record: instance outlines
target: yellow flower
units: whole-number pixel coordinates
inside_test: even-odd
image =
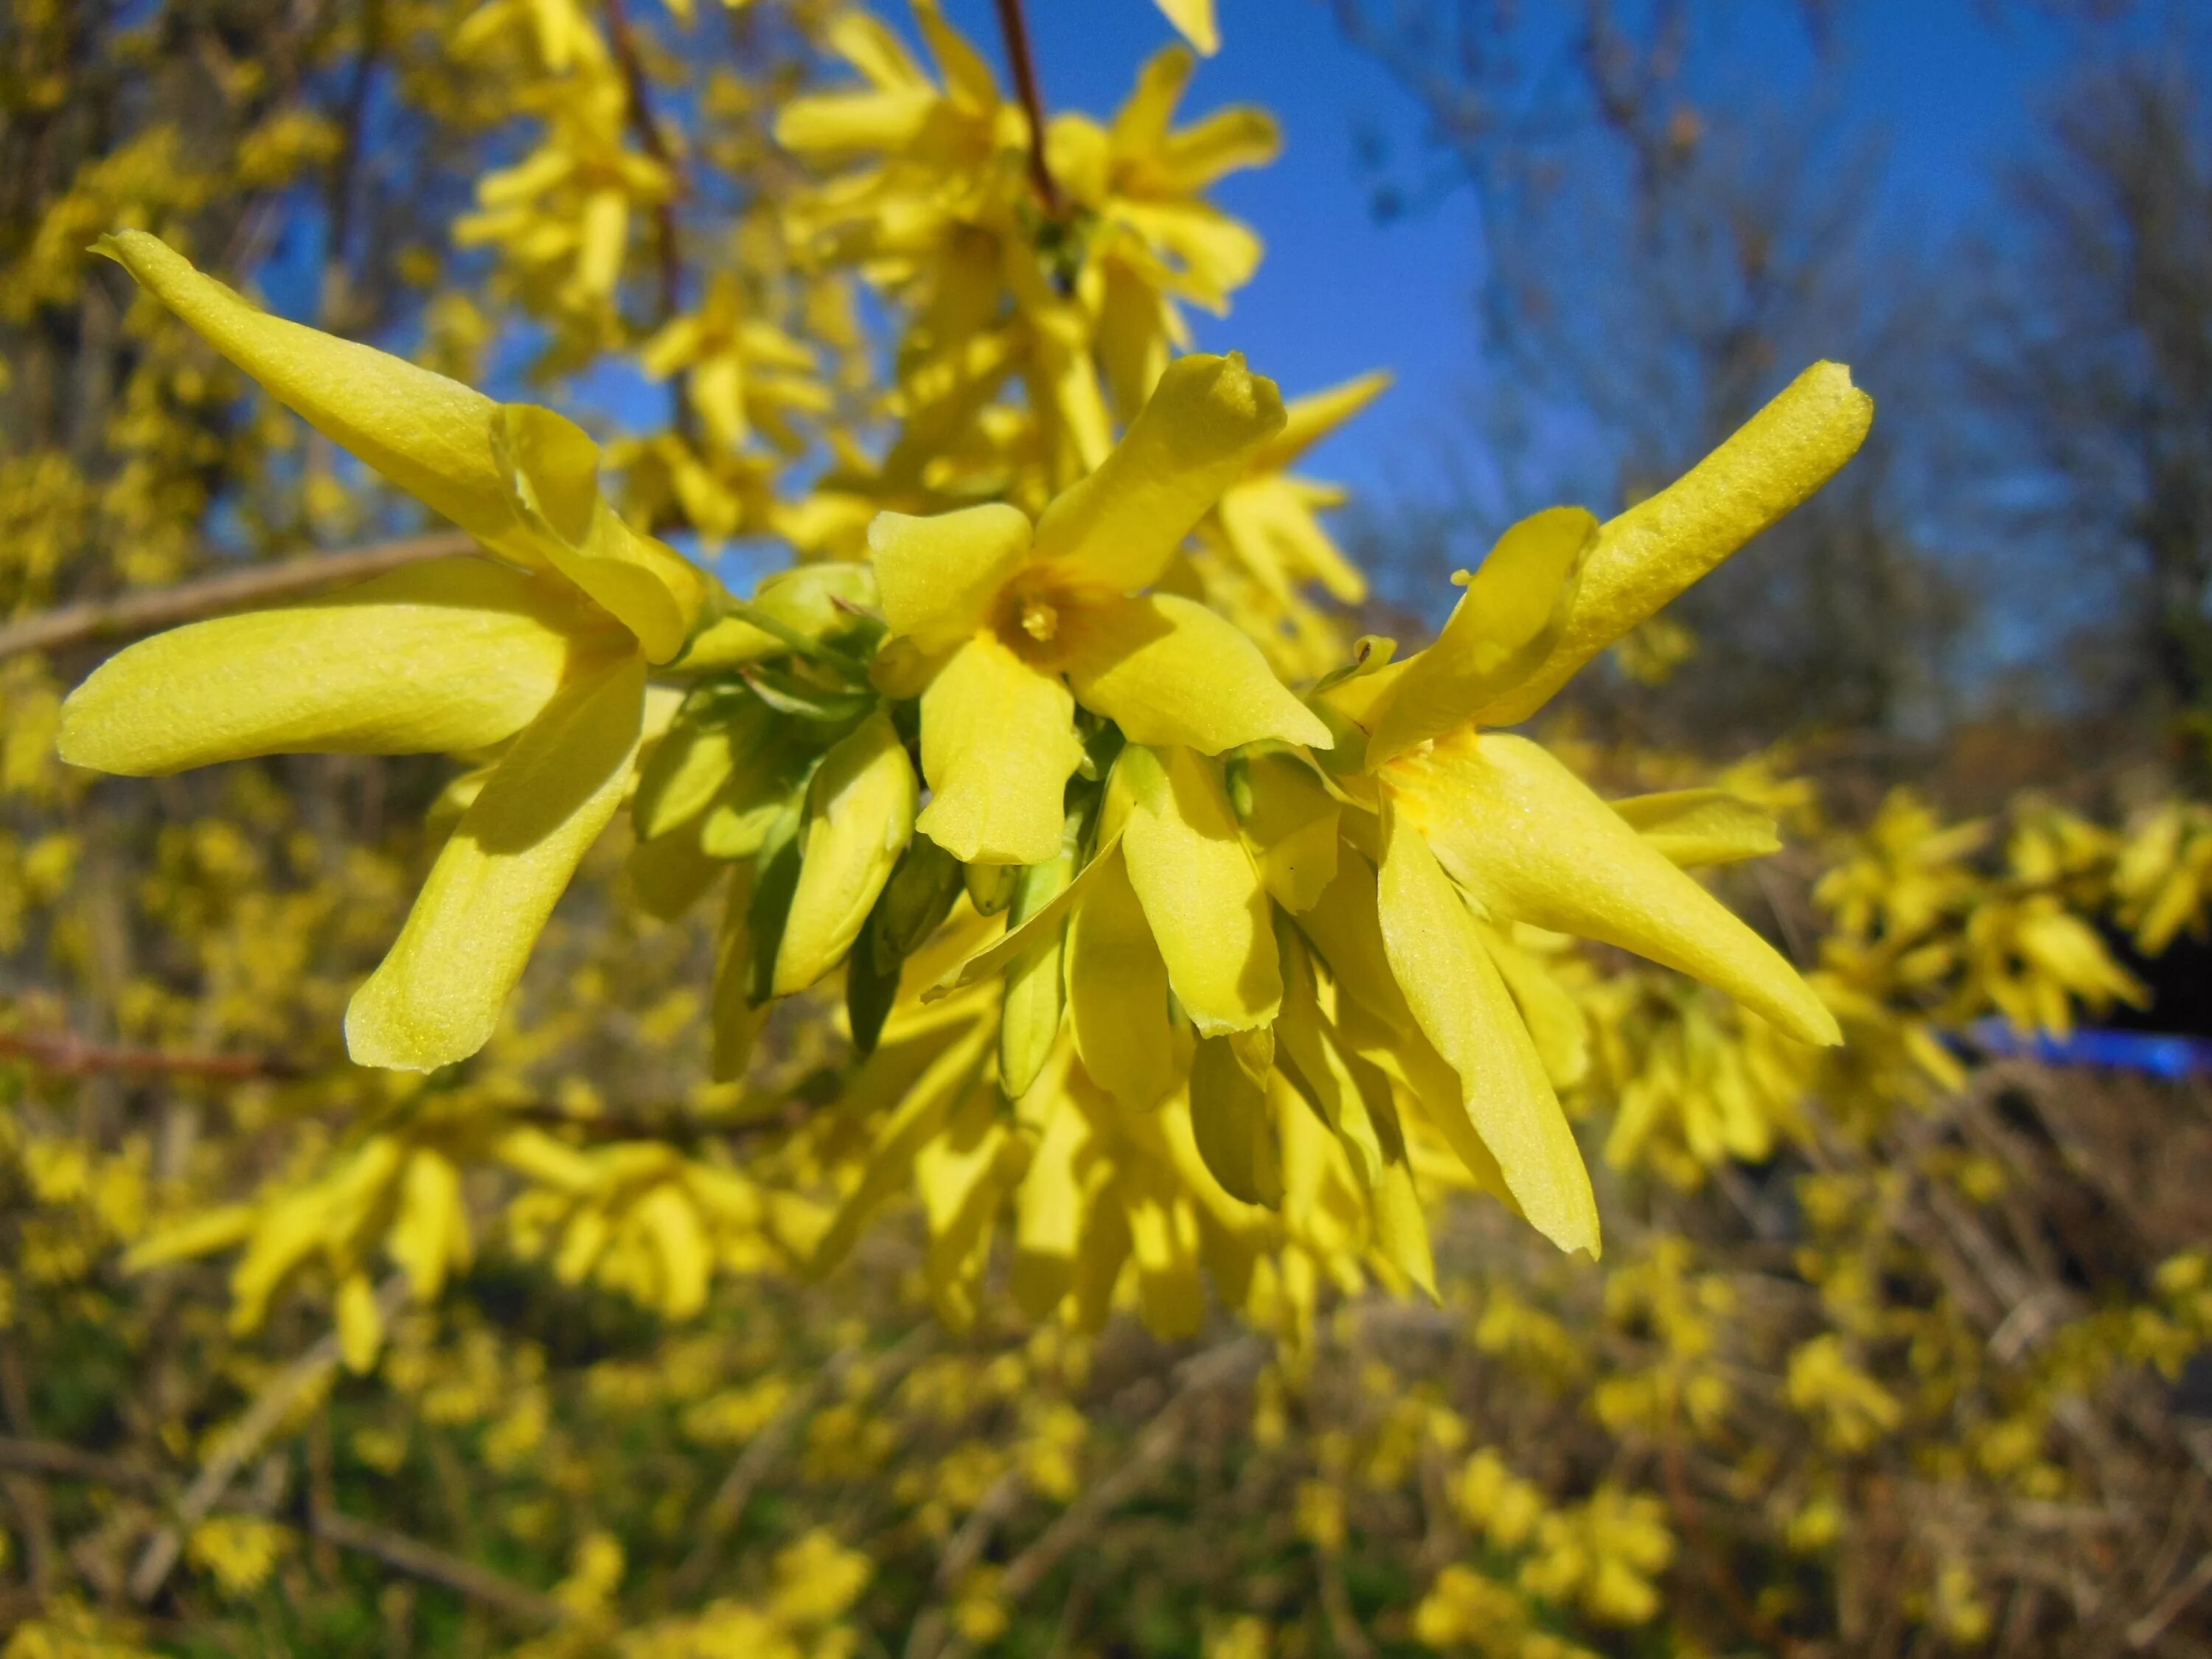
[[[1065,783],[1084,757],[1073,720],[1076,703],[1115,723],[1130,744],[1184,746],[1208,755],[1266,738],[1327,746],[1328,732],[1279,684],[1247,636],[1194,600],[1147,593],[1193,526],[1284,420],[1277,388],[1233,356],[1180,359],[1101,468],[1052,501],[1035,526],[1015,507],[994,503],[927,519],[885,513],[871,526],[870,544],[890,636],[878,680],[895,695],[921,694],[922,768],[933,795],[916,826],[964,863],[1041,864],[1060,854]]]
[[[1260,239],[1249,228],[1205,200],[1203,192],[1229,172],[1268,164],[1280,149],[1279,129],[1266,112],[1249,106],[1224,109],[1179,131],[1170,126],[1195,65],[1191,52],[1177,46],[1158,53],[1143,68],[1134,89],[1108,126],[1078,113],[1061,114],[1051,122],[1046,150],[1051,175],[1076,207],[1096,220],[1088,233],[1094,254],[1080,289],[1086,308],[1096,316],[1097,350],[1117,409],[1126,413],[1140,404],[1168,362],[1170,349],[1190,344],[1178,297],[1224,313],[1231,294],[1251,279],[1263,252]]]
[[[99,669],[64,706],[59,749],[71,763],[126,775],[155,775],[243,757],[292,752],[444,753],[509,744],[440,854],[392,951],[353,999],[345,1022],[349,1051],[359,1063],[422,1071],[469,1056],[484,1043],[544,921],[586,849],[619,805],[641,732],[647,670],[678,653],[710,594],[708,579],[665,546],[631,532],[599,496],[598,446],[550,410],[503,404],[401,360],[264,313],[148,234],[128,231],[100,244],[157,298],[311,424],[500,556],[437,559],[327,598],[191,625],[130,647]]]
[[[1597,1249],[1598,1222],[1586,1171],[1530,1027],[1534,990],[1497,931],[1514,922],[1600,940],[1676,969],[1725,991],[1799,1041],[1827,1045],[1840,1041],[1835,1018],[1786,961],[1549,753],[1527,739],[1480,728],[1527,719],[1579,667],[1809,495],[1856,450],[1873,407],[1839,365],[1816,364],[1686,478],[1603,526],[1581,508],[1552,508],[1510,528],[1475,574],[1435,646],[1407,660],[1344,679],[1323,695],[1346,738],[1335,757],[1379,813],[1376,909],[1388,965],[1418,1030],[1461,1079],[1466,1111],[1527,1218],[1564,1248]]]
[[[639,364],[649,379],[659,380],[687,370],[686,393],[710,436],[726,448],[738,448],[757,427],[781,448],[796,453],[804,442],[789,419],[794,412],[823,415],[831,407],[828,388],[815,378],[814,350],[761,317],[749,316],[743,283],[733,271],[715,276],[698,311],[675,318],[642,346]]]

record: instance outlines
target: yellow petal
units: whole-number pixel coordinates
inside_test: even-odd
[[[248,756],[290,752],[442,753],[484,747],[514,735],[544,708],[577,661],[622,648],[623,635],[581,606],[560,584],[484,560],[462,557],[407,567],[324,599],[191,624],[131,647],[100,666],[64,704],[58,750],[70,763],[128,775],[152,775]]]
[[[933,795],[919,822],[925,833],[964,863],[1036,864],[1058,855],[1066,781],[1083,757],[1073,727],[1073,699],[1063,683],[1026,665],[987,631],[959,646],[921,695],[921,763]]]
[[[904,149],[920,136],[943,100],[935,88],[925,85],[891,90],[835,93],[793,98],[776,115],[774,131],[777,144],[799,155],[818,158]]]
[[[391,952],[352,1000],[345,1018],[349,1052],[357,1064],[425,1072],[472,1054],[488,1040],[540,931],[575,868],[620,802],[639,738],[644,690],[644,664],[634,655],[568,685],[516,740],[441,851]]]
[[[1015,1253],[1009,1277],[1017,1304],[1031,1319],[1042,1319],[1061,1302],[1073,1280],[1085,1205],[1077,1160],[1090,1141],[1089,1119],[1063,1088],[1054,1088],[1031,1108],[1030,1097],[1023,1101],[1024,1115],[1042,1113],[1042,1130],[1015,1200]]]
[[[1049,562],[1061,580],[1115,592],[1133,592],[1157,580],[1190,530],[1247,466],[1253,452],[1282,427],[1282,401],[1273,381],[1249,373],[1240,353],[1224,357],[1194,354],[1172,362],[1134,422],[1099,468],[1050,503],[1036,527],[1035,558]]]
[[[1069,919],[1066,945],[1067,1016],[1076,1050],[1091,1077],[1120,1101],[1136,1107],[1152,1107],[1175,1086],[1166,969],[1118,847],[1109,859],[1096,860],[1085,873],[1097,869]]]
[[[1584,1164],[1528,1033],[1462,900],[1413,824],[1401,813],[1386,813],[1386,848],[1378,885],[1379,919],[1392,972],[1421,1029],[1461,1079],[1466,1109],[1528,1220],[1562,1249],[1599,1250],[1599,1221]]]
[[[491,439],[498,404],[466,386],[380,351],[270,315],[196,270],[181,256],[147,233],[126,230],[100,240],[95,249],[122,264],[137,281],[229,360],[320,431],[410,495],[471,533],[495,544],[512,532],[514,522]]]
[[[1513,998],[1555,1088],[1568,1089],[1581,1084],[1589,1071],[1589,1026],[1580,1004],[1540,962],[1513,944],[1502,929],[1481,925],[1478,929],[1486,948]]]
[[[1291,466],[1316,443],[1362,411],[1392,385],[1395,378],[1389,371],[1374,371],[1319,392],[1301,396],[1286,404],[1285,428],[1254,456],[1255,470],[1279,471]]]
[[[913,769],[888,714],[878,712],[828,751],[811,782],[802,865],[776,957],[772,989],[779,996],[803,989],[830,971],[851,946],[914,830],[917,789]]]
[[[1210,56],[1218,52],[1219,40],[1213,0],[1156,0],[1163,14],[1200,53]]]
[[[495,426],[495,442],[518,520],[532,530],[531,548],[633,631],[651,662],[665,662],[680,652],[709,592],[707,578],[665,545],[633,532],[606,504],[599,489],[599,447],[578,426],[553,410],[526,405],[505,405]]]
[[[640,908],[656,920],[674,921],[707,892],[716,878],[731,867],[727,862],[710,857],[700,845],[697,824],[689,824],[654,840],[636,842],[626,860],[625,869]]]
[[[1196,1045],[1189,1081],[1189,1113],[1194,1141],[1206,1168],[1226,1192],[1244,1202],[1273,1207],[1282,1202],[1283,1187],[1273,1121],[1262,1085],[1253,1079],[1234,1054],[1228,1038],[1204,1038]]]
[[[1237,809],[1243,831],[1265,887],[1278,903],[1294,914],[1310,909],[1336,876],[1341,809],[1311,767],[1287,753],[1260,751],[1231,765],[1231,798]]]
[[[1643,838],[1546,750],[1510,734],[1488,733],[1400,760],[1389,775],[1402,811],[1418,816],[1424,835],[1455,880],[1496,916],[1604,941],[1692,975],[1729,994],[1801,1041],[1830,1045],[1841,1040],[1832,1015],[1774,948]]]
[[[1212,755],[1237,745],[1271,738],[1324,749],[1333,742],[1326,726],[1284,687],[1248,635],[1196,601],[1168,593],[1070,607],[1061,617],[1066,671],[1078,701],[1115,720],[1132,743],[1185,745]]]
[[[1122,847],[1127,868],[1178,999],[1200,1031],[1207,1036],[1253,1029],[1272,1021],[1281,1005],[1282,981],[1268,899],[1241,836],[1216,766],[1187,749],[1151,750],[1132,744],[1117,763],[1110,787],[1127,799]]]
[[[1164,139],[1195,67],[1194,57],[1182,46],[1171,46],[1154,54],[1139,70],[1137,83],[1112,120],[1111,149],[1125,156],[1140,155],[1154,149]]]
[[[1607,523],[1585,563],[1580,586],[1559,637],[1525,682],[1501,694],[1480,716],[1485,725],[1513,725],[1534,713],[1580,667],[1810,496],[1855,453],[1871,424],[1874,401],[1853,386],[1848,367],[1825,362],[1814,364],[1681,480]]]
[[[1370,769],[1421,741],[1468,726],[1492,698],[1524,678],[1547,654],[1568,616],[1581,566],[1598,536],[1595,518],[1580,507],[1554,507],[1522,520],[1505,532],[1482,562],[1434,645],[1407,661],[1370,720],[1366,763]]]
[[[1036,909],[1026,915],[990,945],[966,957],[922,994],[923,1002],[933,1001],[954,990],[964,988],[994,975],[1042,945],[1091,885],[1114,874],[1116,866],[1109,858],[1119,848],[1119,830],[1103,839],[1090,860],[1067,884]],[[1010,869],[1000,870],[1008,878],[1008,902],[1018,890],[1021,872]]]
[[[752,969],[752,946],[747,919],[753,896],[753,867],[749,862],[725,866],[730,872],[721,924],[717,933],[710,1006],[712,1077],[718,1082],[737,1081],[744,1075],[763,1013],[749,997]]]
[[[1008,579],[1028,562],[1031,529],[1026,516],[1010,506],[990,503],[927,518],[884,512],[869,526],[868,540],[884,617],[894,636],[908,637],[926,653],[940,653],[975,632],[989,617]]]
[[[1038,928],[1035,941],[1007,966],[1000,1025],[1000,1067],[1001,1085],[1009,1097],[1018,1098],[1037,1081],[1058,1040],[1064,1007],[1064,929]],[[1007,915],[1010,933],[1045,910],[1071,886],[1076,872],[1080,815],[1072,815],[1064,830],[1062,848],[1056,859],[1024,868]]]
[[[1281,134],[1273,117],[1262,108],[1238,105],[1213,112],[1168,137],[1161,147],[1159,161],[1175,191],[1194,196],[1228,172],[1267,165],[1274,160],[1281,148]]]
[[[1779,852],[1782,845],[1773,817],[1754,804],[1718,788],[1693,788],[1618,799],[1609,804],[1644,839],[1676,865],[1686,867],[1734,862]]]

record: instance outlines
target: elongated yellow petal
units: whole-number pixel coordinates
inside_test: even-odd
[[[1337,869],[1340,807],[1310,767],[1287,753],[1261,751],[1232,767],[1231,797],[1263,884],[1278,903],[1294,914],[1310,909],[1333,880]]]
[[[842,92],[794,98],[777,113],[774,133],[778,144],[797,154],[818,158],[900,150],[914,142],[943,100],[935,88],[925,85],[891,90]]]
[[[1370,769],[1421,741],[1468,726],[1487,702],[1523,678],[1547,654],[1568,617],[1581,567],[1598,534],[1595,518],[1580,507],[1554,507],[1522,520],[1505,532],[1482,562],[1435,644],[1405,663],[1370,726],[1365,761]]]
[[[543,709],[577,662],[620,652],[626,640],[557,583],[481,559],[461,557],[408,567],[324,599],[191,624],[131,647],[100,667],[64,704],[58,750],[70,763],[112,773],[148,776],[248,756],[291,752],[440,753],[480,748],[513,736]]]
[[[645,665],[634,655],[568,684],[516,740],[441,851],[391,952],[352,999],[345,1018],[349,1052],[358,1064],[424,1072],[471,1055],[489,1038],[545,921],[586,852],[620,804],[641,730]]]
[[[1241,836],[1217,768],[1186,748],[1155,750],[1132,744],[1117,763],[1112,787],[1128,797],[1122,848],[1128,872],[1177,997],[1200,1033],[1210,1036],[1252,1029],[1272,1022],[1281,1004],[1282,981],[1267,896]]]
[[[1774,818],[1754,804],[1718,788],[1692,788],[1613,800],[1610,805],[1643,838],[1675,864],[1686,867],[1734,862],[1779,852],[1781,844]]]
[[[1599,1250],[1599,1222],[1583,1161],[1527,1029],[1459,896],[1412,821],[1396,812],[1387,814],[1385,854],[1378,885],[1379,919],[1392,972],[1421,1029],[1461,1078],[1466,1109],[1528,1219],[1562,1249]]]
[[[1091,1078],[1119,1100],[1138,1107],[1152,1107],[1168,1094],[1175,1085],[1170,1028],[1167,1010],[1168,974],[1143,908],[1130,881],[1121,852],[1086,867],[1097,870],[1070,916],[1065,947],[1068,1021],[1078,1055]]]
[[[1218,51],[1219,40],[1213,0],[1158,0],[1160,10],[1199,52],[1210,57]]]
[[[666,662],[680,651],[708,592],[706,577],[663,544],[636,534],[606,505],[599,489],[599,448],[580,428],[553,410],[526,405],[502,405],[494,428],[495,446],[512,495],[516,519],[532,532],[529,546],[634,632],[650,661]]]
[[[1119,830],[1099,844],[1089,862],[1049,900],[1016,923],[1011,921],[1006,933],[988,946],[961,961],[921,995],[926,1003],[1001,973],[1020,958],[1042,947],[1091,885],[1114,874],[1116,866],[1109,860],[1119,846]],[[1012,885],[1018,890],[1019,872],[1007,871]]]
[[[1388,775],[1402,814],[1413,817],[1452,878],[1496,915],[1611,943],[1690,975],[1726,992],[1801,1041],[1830,1045],[1841,1040],[1833,1018],[1793,969],[1766,942],[1650,844],[1544,749],[1510,734],[1486,733],[1401,760]]]
[[[830,750],[811,782],[801,870],[776,956],[773,988],[779,996],[803,989],[830,970],[851,946],[915,828],[917,787],[910,761],[887,713],[878,712]]]
[[[1193,354],[1170,364],[1144,408],[1101,466],[1052,501],[1036,526],[1035,555],[1066,582],[1117,592],[1133,592],[1157,580],[1191,529],[1247,466],[1255,450],[1282,428],[1285,412],[1275,383],[1249,372],[1240,353],[1224,357]]]
[[[893,513],[880,514],[869,526],[868,540],[884,615],[894,635],[910,638],[925,653],[940,653],[975,632],[989,617],[1008,579],[1028,562],[1031,528],[1026,517],[1011,506],[989,503],[936,516],[919,517]]]
[[[1874,400],[1853,386],[1848,367],[1823,361],[1812,366],[1684,478],[1607,523],[1585,563],[1579,588],[1563,629],[1543,661],[1520,685],[1503,692],[1480,716],[1484,725],[1513,725],[1534,713],[1580,667],[1810,496],[1853,456],[1872,423]]]
[[[267,314],[147,233],[126,229],[95,244],[225,356],[320,431],[410,494],[471,533],[494,544],[509,536],[515,526],[505,483],[493,453],[492,429],[498,406],[493,400],[459,383],[386,353]]]
[[[1263,1089],[1236,1059],[1226,1038],[1204,1038],[1197,1044],[1189,1079],[1189,1115],[1195,1145],[1208,1170],[1226,1192],[1244,1202],[1273,1207],[1282,1202],[1283,1188],[1273,1121]]]
[[[1015,1246],[1010,1285],[1018,1306],[1032,1319],[1041,1319],[1060,1303],[1073,1280],[1085,1205],[1077,1160],[1090,1142],[1089,1119],[1062,1087],[1052,1087],[1048,1076],[1045,1092],[1024,1099],[1024,1115],[1042,1115],[1042,1133],[1016,1197]]]
[[[696,902],[731,866],[726,861],[710,857],[700,844],[697,825],[690,823],[655,840],[635,842],[624,865],[638,905],[647,915],[663,921],[673,921]]]
[[[1058,855],[1066,781],[1083,757],[1073,727],[1073,699],[1060,680],[1030,667],[988,632],[958,647],[921,696],[921,764],[933,794],[919,825],[935,842],[965,863],[1035,864]]]
[[[1583,1080],[1589,1067],[1589,1026],[1580,1005],[1541,963],[1514,944],[1502,928],[1483,926],[1478,928],[1486,950],[1512,996],[1555,1088],[1570,1089]]]
[[[1393,384],[1394,377],[1389,371],[1373,371],[1325,389],[1292,399],[1285,406],[1285,424],[1280,432],[1259,450],[1253,459],[1255,469],[1274,471],[1290,467],[1314,445],[1364,410]]]
[[[1155,594],[1073,608],[1062,617],[1066,671],[1078,699],[1086,707],[1115,720],[1132,743],[1183,745],[1214,755],[1240,744],[1271,738],[1326,749],[1333,741],[1326,726],[1280,684],[1249,635],[1200,604],[1176,595]]]
[[[1113,118],[1110,129],[1112,149],[1123,156],[1136,157],[1150,152],[1164,139],[1196,65],[1193,54],[1181,46],[1171,46],[1154,54],[1139,70],[1135,87]]]

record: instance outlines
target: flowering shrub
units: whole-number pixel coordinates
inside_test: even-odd
[[[2203,1147],[2116,1145],[2041,1073],[1969,1066],[1958,1039],[1985,1017],[2045,1035],[2146,994],[2111,941],[2155,956],[2206,912],[2204,809],[2177,797],[2118,830],[2036,799],[1959,825],[1899,790],[1863,826],[1831,820],[1784,756],[1719,769],[1524,725],[1609,647],[1640,678],[1684,657],[1662,610],[1847,464],[1874,416],[1846,368],[1816,362],[1686,476],[1614,517],[1555,507],[1506,526],[1425,649],[1353,631],[1364,580],[1317,517],[1339,495],[1288,470],[1385,382],[1290,398],[1242,356],[1192,352],[1184,307],[1225,309],[1261,250],[1206,193],[1278,143],[1257,110],[1177,119],[1196,60],[1170,46],[1109,119],[1042,112],[1015,27],[1016,95],[929,0],[909,37],[863,11],[760,0],[718,15],[474,2],[346,8],[339,32],[220,66],[221,119],[189,132],[137,104],[9,232],[0,316],[39,394],[0,462],[8,727],[0,758],[1,1160],[0,1400],[15,1656],[221,1650],[821,1655],[1087,1647],[1244,1656],[1407,1647],[1521,1656],[2105,1639],[2147,1647],[2204,1627],[2173,1576],[2203,1519],[2165,1524],[2189,1465],[2157,1393],[2212,1331],[2202,1232],[2149,1201],[2124,1229],[2069,1219],[2067,1194],[2186,1177]],[[81,80],[62,11],[28,11],[9,118],[55,118]],[[330,240],[315,300],[280,308],[270,227],[290,216]],[[413,157],[422,239],[370,245],[356,216],[401,210],[362,165]],[[583,392],[611,364],[671,391],[664,422],[615,424]],[[99,402],[54,414],[58,316],[106,320],[70,349]],[[766,539],[775,568],[740,594],[715,556],[732,536]],[[2071,1528],[2108,1553],[2094,1583],[2048,1546]],[[159,7],[111,43],[145,58],[177,15]],[[1783,854],[1762,914],[1729,870]],[[1200,52],[1216,46],[1210,6],[1162,6]],[[303,569],[266,555],[381,538]]]

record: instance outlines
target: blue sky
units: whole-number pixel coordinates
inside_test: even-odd
[[[1474,205],[1463,191],[1389,223],[1376,222],[1354,153],[1356,131],[1384,137],[1395,173],[1419,174],[1423,150],[1420,117],[1382,70],[1340,38],[1325,0],[1219,0],[1224,50],[1199,70],[1186,110],[1251,100],[1273,110],[1285,131],[1285,151],[1274,167],[1227,180],[1218,198],[1262,233],[1268,258],[1228,319],[1196,319],[1202,347],[1241,349],[1294,394],[1380,366],[1398,374],[1394,392],[1317,453],[1308,470],[1380,495],[1417,494],[1483,381],[1471,296],[1480,261]],[[1847,127],[1882,137],[1889,148],[1883,212],[1936,241],[1988,219],[1995,171],[2032,141],[2039,97],[2061,77],[2080,46],[2079,28],[2018,5],[1983,6],[1972,0],[1854,0],[1838,8],[1827,51]],[[1175,38],[1146,0],[1032,0],[1028,11],[1047,106],[1109,112],[1124,95],[1142,59]],[[1809,85],[1817,63],[1793,0],[1698,0],[1712,47],[1704,99],[1785,100]],[[948,0],[951,15],[974,38],[996,50],[997,33],[990,0]],[[2157,26],[2147,7],[2129,31],[2143,39]]]

